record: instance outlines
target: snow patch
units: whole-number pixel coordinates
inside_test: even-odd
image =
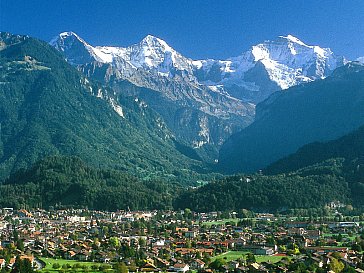
[[[364,57],[360,57],[355,60],[358,62],[364,64]]]
[[[122,107],[116,103],[114,99],[110,99],[110,102],[114,110],[120,117],[125,118]]]
[[[279,38],[287,39],[288,40],[292,42],[300,45],[305,47],[309,47],[307,45],[297,38],[289,34],[290,35],[284,36],[279,36]]]
[[[97,97],[102,99],[103,97],[103,93],[101,88],[99,88],[97,93]]]
[[[192,141],[193,148],[196,149],[200,148],[204,145],[208,143],[206,141],[202,141],[202,140],[199,141],[195,140],[197,141]]]

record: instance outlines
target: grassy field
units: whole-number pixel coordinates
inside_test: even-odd
[[[229,219],[225,219],[214,221],[200,222],[196,222],[201,225],[206,225],[207,227],[211,227],[213,225],[219,225],[226,224],[228,222],[232,222],[236,223],[242,219],[236,218],[231,218]]]
[[[249,252],[243,251],[228,251],[228,252],[221,254],[211,258],[211,261],[213,261],[217,259],[222,259],[228,262],[234,260],[236,260],[240,258],[242,258]]]
[[[355,235],[349,236],[348,234],[342,233],[344,234],[341,234],[343,239],[342,240],[341,242],[338,242],[338,246],[342,246],[342,245],[347,243],[348,241],[346,240],[349,240],[351,242],[355,241],[355,238],[359,235]],[[325,233],[323,235],[324,238],[329,238],[335,236],[336,236],[339,234]]]
[[[83,262],[72,260],[59,259],[45,258],[40,259],[47,265],[41,270],[44,272],[46,271],[51,272],[57,272],[62,269],[62,266],[66,264],[68,264],[71,266],[78,264],[82,266],[87,266],[88,272],[100,272],[97,270],[95,271],[91,269],[91,266],[95,265],[99,266],[102,265],[106,265],[102,263],[88,262]],[[56,269],[53,268],[53,264],[54,264],[57,263],[61,266],[61,268],[56,270]],[[76,271],[84,271],[83,269],[79,268],[80,269],[76,269]],[[71,268],[70,271],[72,270],[75,271],[75,270]]]
[[[260,263],[263,262],[267,262],[276,263],[280,261],[283,257],[281,256],[276,256],[260,255],[255,255],[256,261],[256,262]]]
[[[228,251],[228,252],[218,255],[212,258],[211,261],[213,261],[217,259],[222,259],[227,262],[234,260],[236,260],[240,258],[244,258],[247,253],[250,253],[246,251]],[[268,262],[275,263],[280,261],[283,257],[281,256],[258,255],[255,255],[256,261],[259,263],[264,262]]]

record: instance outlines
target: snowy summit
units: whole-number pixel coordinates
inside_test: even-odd
[[[67,60],[73,65],[85,65],[92,62],[107,63],[113,66],[124,75],[130,75],[139,69],[146,71],[152,75],[161,76],[172,78],[177,77],[205,85],[215,91],[227,93],[236,98],[256,103],[265,99],[272,93],[278,90],[285,89],[298,84],[324,78],[328,76],[337,67],[342,65],[346,62],[344,58],[336,56],[330,49],[317,46],[308,45],[292,35],[280,36],[274,40],[269,40],[253,46],[239,56],[229,58],[225,60],[193,60],[182,55],[161,39],[154,36],[148,35],[138,43],[127,47],[91,46],[76,34],[72,32],[63,32],[53,39],[50,44],[65,54]]]

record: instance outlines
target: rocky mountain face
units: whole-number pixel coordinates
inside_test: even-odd
[[[115,98],[113,89],[103,87],[101,84],[88,79],[65,61],[62,55],[47,43],[25,36],[18,36],[0,32],[0,94],[0,181],[14,171],[29,168],[33,163],[46,157],[54,155],[77,156],[94,166],[124,170],[144,178],[168,176],[169,180],[180,176],[186,178],[196,170],[202,168],[201,162],[191,159],[191,157],[198,158],[189,149],[175,139],[159,114],[143,103],[121,95]]]
[[[351,132],[364,124],[364,95],[363,91],[364,81],[364,66],[354,62],[338,68],[326,79],[304,84],[277,92],[268,99],[257,105],[256,119],[250,126],[229,138],[220,151],[219,166],[227,172],[253,172],[263,168],[276,161],[295,152],[299,147],[312,142],[333,140]]]
[[[331,50],[305,44],[293,36],[281,37],[274,41],[266,41],[253,47],[239,56],[223,60],[195,60],[185,57],[159,38],[149,35],[144,38],[140,43],[125,47],[92,46],[73,32],[63,32],[53,39],[50,44],[63,53],[67,61],[76,66],[87,76],[96,79],[112,86],[116,99],[121,92],[149,105],[161,115],[176,137],[187,145],[194,148],[206,159],[213,160],[217,155],[217,150],[228,137],[246,127],[253,121],[255,114],[255,104],[263,100],[276,91],[302,83],[324,78],[329,75],[335,68],[344,64],[346,59],[334,55]]]

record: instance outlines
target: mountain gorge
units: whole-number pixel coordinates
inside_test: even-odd
[[[127,95],[150,106],[161,115],[178,140],[189,146],[196,149],[205,160],[211,161],[217,158],[218,147],[233,133],[245,127],[252,122],[254,115],[254,104],[246,103],[229,96],[212,90],[205,86],[199,84],[193,75],[193,69],[192,60],[184,57],[158,38],[148,35],[138,44],[125,48],[101,47],[91,47],[82,38],[71,32],[61,34],[50,43],[57,49],[60,50],[71,64],[75,65],[86,75],[112,87],[117,98],[120,94]],[[82,53],[79,48],[83,48]]]

